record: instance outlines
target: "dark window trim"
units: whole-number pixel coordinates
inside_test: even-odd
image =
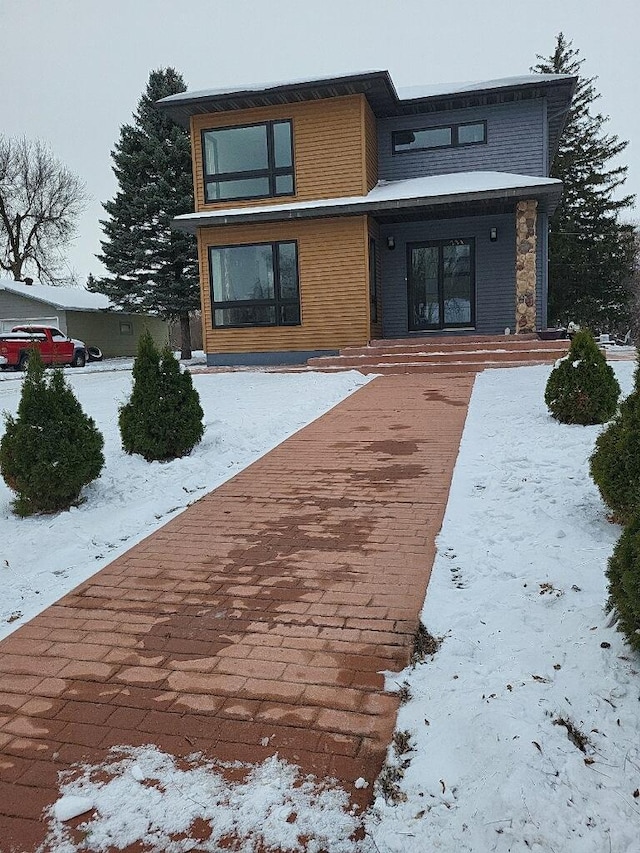
[[[392,131],[392,156],[400,155],[411,154],[418,152],[440,150],[452,148],[459,148],[488,143],[488,135],[487,120],[476,120],[444,125],[405,128]],[[396,138],[398,134],[407,133],[417,133],[422,131],[437,130],[442,130],[447,129],[451,130],[451,143],[445,145],[418,147],[405,150],[396,150]],[[483,140],[461,143],[458,140],[458,129],[461,127],[473,126],[471,125],[483,125]]]
[[[207,128],[201,130],[201,154],[205,204],[211,204],[246,200],[255,198],[292,197],[296,195],[294,127],[292,119],[276,119],[267,121]],[[214,174],[206,172],[205,134],[212,132],[228,130],[240,130],[253,127],[265,127],[267,138],[267,168],[242,171],[238,172],[227,172]],[[209,199],[207,195],[207,184],[246,179],[267,177],[269,185],[268,193]],[[277,124],[288,124],[290,129],[291,143],[291,166],[283,167],[275,167],[275,146],[273,126]],[[276,192],[276,176],[292,176],[292,192]]]
[[[477,294],[476,269],[476,237],[460,237],[445,239],[413,242],[406,245],[407,299],[407,320],[409,333],[416,334],[426,331],[430,332],[456,328],[467,329],[476,329],[476,298]],[[412,311],[409,293],[411,270],[411,259],[412,249],[423,247],[438,247],[438,286],[439,308],[441,322],[422,329],[416,329],[412,327]],[[470,322],[444,324],[444,296],[442,287],[444,259],[441,247],[454,244],[457,242],[470,243],[470,274],[472,285],[472,297],[470,301]]]
[[[264,241],[248,243],[236,243],[220,245],[210,245],[206,248],[209,267],[211,314],[212,328],[219,330],[245,328],[285,327],[302,326],[302,312],[300,298],[299,263],[298,258],[298,241],[294,239],[274,241]],[[214,301],[213,274],[211,259],[212,250],[266,246],[271,246],[274,280],[274,299],[234,300],[219,302]],[[248,323],[216,325],[215,318],[215,311],[233,308],[255,307],[267,306],[275,308],[276,323]],[[292,244],[295,248],[295,273],[298,298],[281,298],[280,293],[280,262],[278,246]],[[280,323],[280,306],[297,306],[300,320],[296,323]]]

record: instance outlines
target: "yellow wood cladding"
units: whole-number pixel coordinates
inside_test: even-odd
[[[336,350],[349,345],[360,345],[368,342],[370,327],[368,283],[368,237],[367,216],[266,224],[242,225],[198,229],[198,246],[201,270],[203,327],[205,351],[211,353]],[[208,257],[208,246],[245,244],[289,240],[297,240],[302,324],[298,326],[255,327],[238,329],[213,329],[212,320]]]
[[[363,98],[364,116],[364,151],[365,173],[365,192],[369,192],[376,184],[378,180],[378,155],[377,132],[376,118],[366,98]]]
[[[267,107],[194,116],[191,120],[195,206],[196,211],[201,211],[284,203],[292,200],[309,200],[366,194],[377,181],[377,149],[375,117],[364,95],[357,95]],[[204,190],[201,131],[218,127],[236,126],[278,119],[291,119],[293,124],[295,182],[295,196],[205,203]]]

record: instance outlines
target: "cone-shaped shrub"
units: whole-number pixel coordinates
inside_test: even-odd
[[[120,408],[119,423],[123,446],[126,452],[140,454],[148,461],[164,461],[188,455],[203,436],[203,413],[197,392],[193,387],[190,373],[181,371],[179,363],[167,345],[160,354],[150,333],[146,331],[141,337],[133,370],[134,385],[129,401]]]
[[[550,374],[545,391],[545,401],[553,417],[563,423],[587,425],[604,423],[612,417],[616,410],[620,388],[613,372],[589,331],[579,331],[573,338],[568,354],[558,362]]]
[[[607,604],[608,609],[615,612],[618,620],[618,629],[625,634],[627,641],[635,650],[640,651],[640,516],[635,516],[623,532],[608,563],[607,576],[609,583],[609,598]]]
[[[6,431],[0,442],[0,472],[7,484],[16,494],[13,506],[18,515],[28,515],[39,512],[53,512],[66,509],[78,502],[82,487],[98,477],[104,464],[103,438],[92,419],[86,416],[71,389],[66,383],[61,369],[55,369],[49,378],[45,374],[45,369],[38,352],[34,350],[29,359],[16,419],[6,414]]]
[[[640,512],[640,365],[635,372],[635,387],[631,394],[623,401],[615,417],[596,440],[596,447],[590,459],[590,473],[599,490],[604,501],[611,510],[617,520],[624,523]]]

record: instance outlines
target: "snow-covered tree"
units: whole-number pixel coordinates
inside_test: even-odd
[[[170,222],[175,215],[192,212],[194,204],[189,133],[155,107],[155,102],[163,97],[185,91],[186,87],[181,75],[171,67],[152,71],[145,91],[139,101],[133,125],[122,125],[119,139],[112,153],[113,167],[119,187],[114,199],[103,204],[109,218],[101,222],[105,234],[100,259],[111,274],[89,286],[109,296],[113,302],[130,311],[154,311],[167,320],[180,320],[182,358],[191,358],[189,313],[200,307],[197,250],[194,236],[170,229]]]
[[[633,270],[634,247],[632,227],[620,221],[619,214],[633,203],[635,197],[621,194],[628,166],[611,164],[629,144],[604,130],[608,117],[592,110],[600,95],[595,88],[596,77],[584,77],[581,72],[584,59],[561,32],[550,57],[537,56],[539,62],[531,70],[537,73],[573,74],[578,76],[577,87],[551,172],[552,177],[560,178],[564,184],[563,196],[550,222],[549,257],[549,318],[552,323],[574,320],[595,330],[612,330],[629,322],[628,290]]]

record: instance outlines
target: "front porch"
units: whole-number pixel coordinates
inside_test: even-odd
[[[548,215],[546,207],[533,200],[510,201],[502,200],[498,203],[475,202],[444,211],[426,209],[412,219],[403,214],[371,216],[370,231],[374,238],[370,247],[372,311],[371,339],[417,338],[426,340],[435,336],[497,335],[530,333],[547,325],[547,275],[546,250]]]

